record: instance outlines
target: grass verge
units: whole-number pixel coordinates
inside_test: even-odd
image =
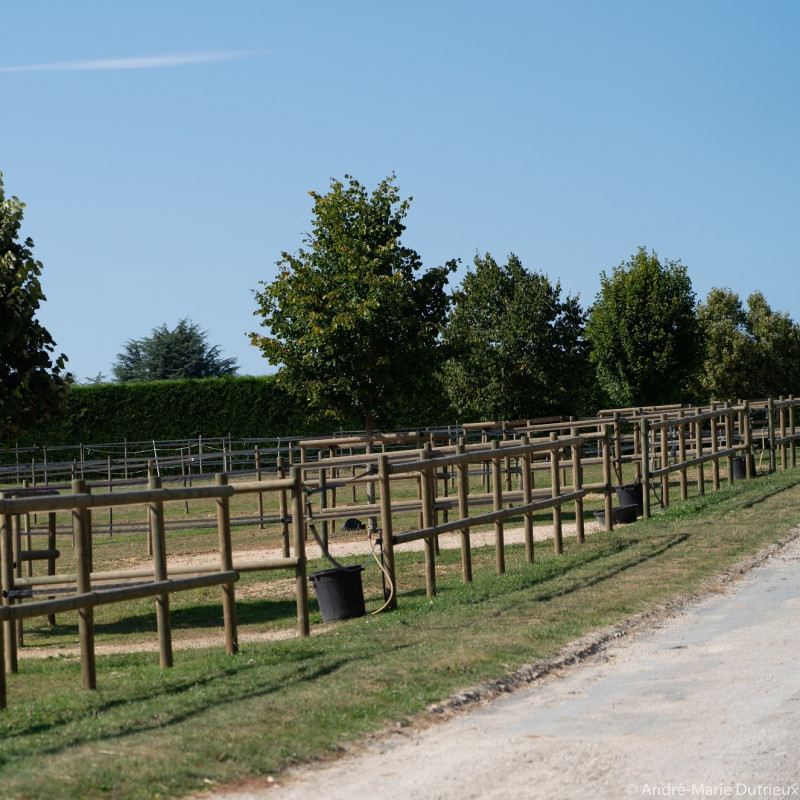
[[[780,539],[799,522],[800,472],[791,471],[740,483],[718,494],[698,498],[610,534],[596,533],[582,546],[567,538],[565,555],[557,559],[539,546],[534,566],[525,565],[522,547],[508,550],[506,575],[496,576],[492,548],[474,552],[474,583],[460,583],[460,553],[443,551],[438,561],[436,598],[425,597],[422,554],[398,553],[401,591],[399,611],[329,625],[307,640],[294,639],[243,645],[237,657],[227,657],[222,647],[177,652],[174,669],[160,671],[155,654],[131,653],[97,658],[98,691],[80,690],[80,663],[74,658],[21,659],[19,674],[8,677],[9,711],[0,714],[0,795],[4,798],[178,798],[245,777],[277,775],[288,766],[336,750],[339,744],[391,724],[408,724],[414,715],[462,688],[499,678],[527,664],[545,659],[576,638],[684,594],[693,592],[745,557]],[[260,609],[265,600],[242,600]]]

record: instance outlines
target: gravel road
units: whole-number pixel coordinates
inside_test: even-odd
[[[800,538],[796,537],[737,580],[724,583],[721,590],[664,615],[630,635],[612,638],[574,666],[554,671],[526,687],[448,717],[447,721],[417,730],[399,729],[353,749],[349,755],[321,767],[305,769],[280,780],[244,786],[236,791],[214,795],[214,800],[294,800],[311,797],[339,800],[367,797],[379,800],[469,800],[473,798],[537,798],[564,800],[640,797],[800,797]]]

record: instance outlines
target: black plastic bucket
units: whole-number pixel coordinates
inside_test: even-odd
[[[635,506],[639,515],[643,514],[643,483],[635,483],[631,484],[619,485],[615,487],[618,501],[620,507],[631,506]]]
[[[364,568],[360,565],[350,565],[326,570],[309,575],[308,579],[313,585],[322,616],[324,621],[329,622],[365,615],[365,607],[361,574]]]
[[[732,457],[732,475],[734,480],[743,480],[747,478],[746,467],[746,456],[743,455]],[[751,473],[755,477],[755,460],[753,454],[750,455]]]
[[[616,507],[612,507],[611,514],[612,525],[623,524],[629,524],[635,522],[637,518],[637,511],[635,506],[632,504],[627,506],[623,505]],[[605,511],[595,511],[594,515],[599,525],[605,527]]]

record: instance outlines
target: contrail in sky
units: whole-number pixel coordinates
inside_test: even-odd
[[[79,71],[103,71],[164,68],[200,64],[228,60],[256,55],[265,51],[217,51],[149,56],[81,61],[55,62],[16,66],[0,67],[0,72]]]

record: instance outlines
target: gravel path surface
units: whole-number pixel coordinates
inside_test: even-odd
[[[294,800],[311,797],[339,800],[368,797],[378,800],[469,800],[473,798],[544,798],[548,800],[641,797],[800,797],[800,538],[796,535],[784,547],[776,549],[739,580],[728,581],[704,599],[680,605],[633,625],[633,633],[626,635],[624,626],[577,646],[529,686],[485,703],[475,702],[459,713],[442,712],[445,722],[422,729],[399,729],[353,748],[349,754],[327,765],[303,769],[277,782],[250,783],[237,790],[213,795],[213,800]],[[534,667],[524,681],[538,674]]]

